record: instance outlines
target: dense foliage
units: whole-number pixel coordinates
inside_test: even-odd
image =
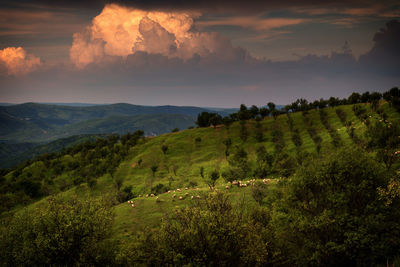
[[[0,180],[0,212],[6,211],[11,209],[18,204],[26,204],[36,199],[59,192],[64,191],[72,187],[86,182],[91,187],[95,187],[97,178],[107,173],[112,175],[120,163],[128,154],[130,148],[136,145],[139,140],[143,138],[143,131],[138,131],[132,134],[129,133],[122,136],[113,135],[106,138],[101,138],[94,141],[88,141],[72,147],[65,149],[60,153],[44,154],[39,157],[33,162],[28,161],[12,170],[7,176],[2,176]]]
[[[380,191],[393,183],[395,174],[386,170],[382,165],[359,149],[344,149],[318,160],[311,161],[305,164],[288,180],[274,187],[258,182],[252,187],[252,194],[260,205],[264,202],[265,206],[244,207],[241,201],[233,205],[227,194],[215,192],[183,209],[178,209],[164,219],[160,228],[139,234],[127,244],[121,252],[119,260],[127,265],[185,265],[208,266],[212,265],[257,266],[375,266],[398,261],[400,246],[400,194],[393,195],[389,204]]]
[[[50,197],[44,204],[38,207],[23,210],[17,214],[9,222],[1,224],[0,239],[0,265],[9,266],[38,266],[53,265],[58,266],[99,265],[108,265],[115,261],[116,243],[110,239],[112,234],[113,212],[109,200],[103,199],[89,199],[81,200],[75,197],[64,199],[60,197]]]

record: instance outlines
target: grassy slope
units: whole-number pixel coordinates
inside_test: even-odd
[[[190,182],[198,184],[188,189],[177,192],[178,196],[183,196],[186,192],[190,195],[184,200],[178,200],[172,201],[172,194],[164,193],[159,196],[161,201],[157,203],[154,197],[142,197],[134,199],[137,207],[133,208],[127,203],[123,203],[115,207],[116,217],[115,224],[116,238],[126,238],[133,232],[150,228],[159,224],[164,214],[170,212],[176,207],[187,205],[191,201],[190,196],[201,195],[210,192],[199,173],[200,167],[204,167],[204,172],[206,176],[214,169],[224,170],[228,165],[225,155],[225,148],[222,141],[229,136],[233,141],[232,149],[236,146],[243,146],[249,154],[249,160],[255,160],[255,148],[260,144],[265,145],[268,152],[274,152],[274,146],[271,139],[271,131],[274,124],[278,122],[284,134],[285,146],[284,151],[295,156],[296,150],[292,140],[286,115],[280,115],[276,122],[271,118],[267,118],[261,122],[265,140],[261,143],[257,143],[254,134],[255,121],[247,121],[249,136],[245,143],[239,138],[240,124],[235,122],[228,131],[225,127],[215,128],[205,128],[191,129],[147,139],[144,143],[132,148],[130,155],[119,167],[115,175],[124,178],[124,185],[132,185],[134,193],[144,195],[150,193],[150,185],[161,183],[166,185],[173,189],[189,187]],[[306,151],[315,152],[315,145],[306,129],[305,121],[301,112],[291,114],[294,122],[294,128],[298,128],[303,143],[301,148]],[[309,114],[318,133],[322,139],[322,154],[334,148],[331,142],[331,137],[321,122],[318,110],[311,110]],[[326,108],[329,122],[338,132],[343,143],[350,146],[354,144],[336,113],[334,108]],[[354,122],[357,136],[363,138],[367,127],[354,114],[351,105],[337,107],[346,112],[348,121]],[[112,180],[108,174],[99,179],[96,187],[90,194],[99,195],[103,192],[109,192],[114,190]],[[242,198],[247,205],[256,205],[251,197],[249,188],[235,188],[228,191],[238,200]],[[383,107],[391,120],[398,120],[400,116],[385,103]],[[84,195],[82,187],[74,188],[64,193],[66,197],[71,194],[76,193]],[[154,163],[158,163],[159,168],[153,180],[150,168]],[[372,116],[372,121],[381,118],[366,105],[367,113]],[[225,183],[221,177],[216,185],[219,190],[225,190]],[[161,147],[164,143],[169,146],[166,155],[162,154]],[[172,170],[173,165],[177,166],[177,175],[175,176]],[[199,136],[203,140],[199,143],[194,142]],[[141,166],[136,165],[139,159],[143,159]]]

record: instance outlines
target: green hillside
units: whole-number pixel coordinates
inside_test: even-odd
[[[190,129],[146,139],[130,149],[128,154],[115,171],[114,179],[123,179],[123,186],[132,186],[134,195],[143,195],[151,193],[151,188],[159,184],[164,185],[163,190],[190,187],[206,187],[205,180],[200,174],[200,169],[203,168],[204,176],[208,176],[213,170],[217,170],[222,174],[230,168],[228,153],[232,157],[240,147],[244,149],[248,155],[248,160],[251,171],[244,177],[236,179],[245,179],[253,176],[253,172],[257,167],[257,148],[263,146],[274,161],[267,171],[269,177],[277,177],[288,176],[294,173],[297,165],[310,155],[321,155],[326,154],[340,146],[350,146],[361,145],[367,142],[365,134],[367,127],[365,123],[353,113],[354,105],[346,105],[337,107],[324,109],[329,124],[336,133],[339,139],[339,144],[335,146],[331,134],[321,121],[321,112],[317,110],[311,110],[307,112],[296,112],[288,115],[282,114],[275,119],[270,117],[260,121],[249,120],[244,123],[235,122],[228,128],[222,125],[216,127],[198,128]],[[107,192],[113,189],[113,183],[110,173],[99,177],[95,190]],[[363,105],[366,112],[362,115],[369,118],[370,123],[380,120],[381,116],[368,105]],[[390,120],[398,120],[398,113],[386,103],[381,105]],[[35,166],[43,164],[40,159],[29,166],[25,166],[20,172],[24,173]],[[347,123],[343,124],[337,114],[338,109],[346,114]],[[58,180],[57,175],[51,173],[51,168],[46,171],[52,180]],[[151,166],[157,166],[157,170],[153,178]],[[295,143],[294,139],[297,134],[300,139],[300,145]],[[68,158],[68,154],[56,160],[62,162]],[[262,140],[256,135],[259,128],[262,132]],[[223,142],[228,139],[233,143],[228,147]],[[248,135],[244,141],[242,134],[244,128]],[[164,155],[161,146],[169,147]],[[225,183],[223,178],[218,180],[221,187]],[[318,154],[318,141],[322,146]],[[312,135],[313,131],[319,139]],[[354,129],[352,135],[350,129]]]
[[[47,196],[60,192],[64,199],[69,199],[76,195],[83,198],[99,196],[105,194],[111,195],[111,201],[114,205],[115,216],[112,239],[127,245],[131,243],[137,234],[159,227],[165,215],[174,213],[176,209],[189,206],[199,199],[206,199],[213,181],[209,179],[214,171],[218,175],[214,186],[216,190],[226,192],[234,203],[241,203],[248,211],[258,207],[252,184],[267,178],[270,197],[274,190],[279,191],[303,165],[322,160],[339,151],[350,151],[354,148],[360,148],[366,156],[376,158],[382,169],[386,166],[389,170],[398,170],[400,165],[396,158],[389,158],[380,155],[388,151],[392,154],[399,148],[392,145],[399,143],[382,140],[375,142],[383,129],[390,130],[393,125],[400,120],[400,115],[390,103],[381,100],[376,107],[370,104],[342,105],[320,109],[313,109],[267,117],[234,122],[230,124],[211,127],[188,129],[151,138],[143,138],[141,134],[84,144],[49,158],[40,158],[36,161],[5,174],[2,180],[2,211],[5,219],[15,212],[19,212],[24,205],[32,203],[28,208],[33,209],[45,201]],[[21,179],[28,184],[23,191],[14,191],[20,201],[7,193],[8,188],[13,188],[13,182]],[[232,186],[231,181],[243,181],[248,187]],[[124,125],[120,121],[116,120],[116,124]],[[134,202],[134,208],[127,200]],[[26,181],[36,181],[32,185]],[[109,162],[113,167],[107,168]],[[32,194],[32,186],[36,188]]]

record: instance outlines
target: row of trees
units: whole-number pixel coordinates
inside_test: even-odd
[[[328,107],[334,107],[348,104],[371,103],[373,109],[377,108],[379,102],[382,98],[391,103],[396,109],[400,110],[400,91],[396,86],[388,91],[383,93],[375,92],[370,93],[369,91],[362,93],[353,92],[348,98],[341,99],[333,97],[326,99],[315,100],[311,102],[302,98],[298,99],[292,103],[287,105],[282,109],[278,110],[273,102],[270,102],[264,107],[259,108],[253,104],[249,109],[246,105],[241,104],[238,112],[229,115],[224,117],[216,113],[203,112],[198,115],[196,123],[199,127],[204,127],[215,126],[223,123],[228,128],[231,123],[235,121],[244,120],[255,119],[258,117],[262,119],[268,116],[273,116],[275,119],[280,114],[291,112],[306,111],[313,109],[322,109]]]

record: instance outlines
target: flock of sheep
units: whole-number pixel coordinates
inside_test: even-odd
[[[229,189],[233,186],[235,185],[239,187],[245,187],[254,185],[256,181],[256,179],[251,179],[246,182],[238,181],[235,180],[227,183],[229,184],[225,186],[225,189]],[[183,200],[190,195],[186,192],[184,196],[177,196],[176,192],[180,192],[183,191],[179,188],[175,190],[170,190],[166,192],[168,194],[173,193],[172,198],[173,202],[174,201],[176,200],[174,199]],[[271,183],[273,179],[264,179],[261,181],[265,184]],[[133,200],[128,200],[128,204],[131,204],[131,208],[135,208],[136,206]],[[191,200],[195,199],[199,199],[202,197],[199,195],[194,196],[193,194],[190,198]],[[146,194],[145,196],[146,198],[150,197],[154,197],[156,196],[152,193],[153,194]],[[156,202],[160,201],[158,195],[156,198]],[[274,181],[278,182],[281,180],[279,179],[274,179]],[[187,188],[186,186],[185,190],[189,190],[188,186]],[[142,198],[142,194],[137,197]],[[209,189],[214,190],[213,186]],[[199,188],[195,188],[195,190],[199,190]]]

